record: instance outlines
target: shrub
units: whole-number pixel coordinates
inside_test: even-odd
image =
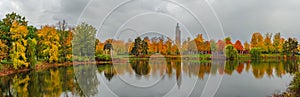
[[[251,56],[251,58],[255,59],[259,59],[261,56],[261,49],[259,48],[256,47],[252,48],[250,52]]]
[[[233,59],[237,58],[238,52],[234,47],[234,46],[230,44],[226,46],[225,49],[226,58],[231,59]]]
[[[111,60],[111,56],[110,55],[100,54],[101,55],[97,55],[95,59],[97,61],[110,61]]]

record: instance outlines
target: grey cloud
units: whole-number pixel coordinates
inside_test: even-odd
[[[240,1],[236,0],[221,0],[213,2],[213,5],[220,19],[227,36],[231,36],[234,40],[238,39],[243,40],[250,40],[251,34],[256,31],[264,33],[269,32],[274,33],[281,32],[284,37],[290,37],[292,32],[293,36],[299,38],[300,34],[300,30],[298,26],[300,23],[300,21],[296,18],[300,16],[299,11],[300,13],[300,6],[299,8],[300,1],[292,0],[286,1],[278,0],[274,0],[270,1],[270,0],[265,1],[257,0],[244,0]]]
[[[270,32],[274,33],[279,32],[283,33],[284,37],[288,37],[291,36],[299,38],[300,36],[299,27],[300,21],[296,18],[300,17],[300,1],[292,0],[287,1],[279,0],[266,1],[256,0],[209,0],[217,15],[224,30],[226,36],[231,36],[234,41],[238,39],[245,41],[249,41],[252,33],[258,31],[263,33]],[[97,36],[100,37],[110,37],[112,33],[116,31],[116,28],[120,27],[126,20],[132,17],[137,13],[156,12],[166,14],[178,20],[167,19],[156,17],[154,15],[144,16],[147,20],[140,18],[133,21],[129,22],[128,27],[137,27],[131,29],[140,29],[148,27],[157,28],[158,31],[163,31],[168,34],[172,34],[175,30],[176,22],[181,22],[181,27],[184,37],[188,37],[187,33],[190,31],[193,37],[200,32],[207,38],[203,27],[211,29],[208,33],[220,32],[221,31],[213,28],[217,28],[216,22],[217,22],[211,13],[206,13],[209,6],[205,5],[205,0],[175,0],[180,4],[184,5],[184,7],[195,13],[199,18],[203,25],[199,25],[191,15],[184,9],[166,2],[164,4],[159,0],[139,0],[139,2],[128,4],[130,5],[121,7],[114,12],[104,23],[103,28]],[[52,0],[48,1],[38,0],[2,0],[0,3],[0,17],[4,17],[8,13],[14,11],[26,17],[31,25],[38,26],[48,24],[55,24],[60,20],[65,19],[69,24],[73,26],[81,22],[86,22],[93,25],[94,27],[99,28],[105,16],[115,7],[125,1],[117,0],[93,0],[87,7],[87,5],[90,0]],[[156,26],[148,24],[155,21],[158,22]],[[131,34],[125,34],[129,32],[124,33],[126,37],[130,37]],[[131,23],[137,23],[135,25]]]

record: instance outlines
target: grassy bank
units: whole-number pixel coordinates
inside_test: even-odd
[[[0,73],[0,77],[3,76],[14,74],[22,72],[30,71],[31,70],[37,70],[35,71],[43,70],[51,68],[54,68],[66,66],[81,65],[85,65],[94,64],[99,65],[103,64],[112,63],[109,61],[105,61],[95,62],[97,61],[91,62],[72,62],[56,63],[50,63],[44,62],[38,61],[40,62],[36,62],[39,64],[36,64],[34,69],[26,68],[17,69],[17,70],[12,68],[7,65],[3,64],[1,64]]]

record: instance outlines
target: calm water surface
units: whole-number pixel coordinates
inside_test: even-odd
[[[27,72],[1,77],[0,78],[0,96],[28,96],[32,97],[49,96],[84,96],[115,97],[119,96],[124,97],[159,97],[163,96],[172,97],[187,97],[185,96],[198,97],[205,94],[203,91],[209,90],[209,87],[204,86],[211,86],[215,87],[213,94],[215,91],[215,97],[264,97],[272,95],[274,93],[280,93],[286,89],[293,78],[292,74],[295,72],[299,72],[298,62],[282,61],[235,61],[219,62],[188,60],[171,60],[149,59],[144,59],[142,60],[131,60],[127,62],[119,62],[112,65],[110,64],[85,64],[76,66],[53,68],[45,70]]]

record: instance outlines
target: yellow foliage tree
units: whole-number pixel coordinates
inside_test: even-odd
[[[8,56],[7,52],[8,50],[8,46],[2,41],[4,40],[0,40],[0,62],[2,60]]]
[[[254,47],[258,47],[262,48],[264,46],[263,37],[261,34],[262,33],[256,32],[252,34],[251,43],[251,47],[253,48]]]
[[[55,62],[59,61],[58,60],[58,55],[59,55],[58,53],[60,44],[59,43],[59,37],[57,32],[55,28],[56,27],[49,26],[45,26],[40,30],[38,32],[38,36],[41,40],[39,41],[41,45],[46,46],[42,49],[42,53],[47,55],[49,58],[49,60],[48,60],[50,63]]]
[[[244,50],[249,51],[250,51],[250,44],[246,41],[245,40],[244,46]]]
[[[66,50],[67,54],[66,52],[66,59],[69,60],[72,58],[72,45],[73,33],[70,31],[68,31],[68,35],[66,40],[65,43],[67,47]]]
[[[13,22],[12,27],[10,29],[11,37],[13,41],[11,50],[10,51],[10,55],[9,55],[11,58],[14,69],[17,69],[23,66],[28,67],[27,59],[25,53],[26,55],[25,51],[26,53],[27,40],[25,38],[28,33],[28,31],[26,27],[26,26],[21,25],[17,22],[15,22],[17,21]]]
[[[275,49],[271,40],[272,34],[271,33],[267,33],[265,36],[264,43],[264,48],[263,48],[265,52],[269,53],[274,51]]]

